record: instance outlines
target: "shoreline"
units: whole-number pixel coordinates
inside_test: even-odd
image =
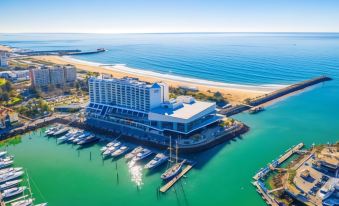
[[[200,92],[208,94],[209,93],[218,91],[222,93],[227,100],[231,103],[240,103],[248,98],[254,98],[261,95],[269,93],[278,89],[285,87],[287,85],[266,85],[256,86],[236,84],[217,82],[207,80],[185,77],[175,75],[165,74],[133,68],[128,67],[122,64],[111,65],[107,65],[99,63],[80,60],[67,56],[34,56],[29,58],[61,65],[70,64],[74,65],[78,69],[88,71],[101,73],[106,74],[110,74],[117,78],[121,78],[126,76],[138,78],[142,81],[152,82],[161,81],[166,83],[170,86],[175,87],[185,86],[197,88]]]

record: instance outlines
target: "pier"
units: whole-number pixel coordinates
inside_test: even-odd
[[[163,186],[160,188],[160,192],[164,193],[168,191],[178,180],[188,172],[189,172],[189,170],[193,168],[193,164],[188,164],[180,173],[167,183]]]
[[[312,79],[300,82],[272,92],[268,94],[266,94],[250,100],[245,104],[245,103],[238,105],[233,106],[229,108],[220,110],[220,113],[227,116],[231,116],[248,110],[252,108],[252,107],[256,107],[272,101],[285,96],[289,95],[293,93],[307,88],[323,82],[333,80],[329,77],[325,76],[321,76]]]

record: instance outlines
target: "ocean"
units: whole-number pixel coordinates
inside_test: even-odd
[[[33,192],[39,201],[47,200],[51,206],[70,205],[159,205],[238,205],[265,206],[264,202],[251,184],[254,173],[276,158],[292,145],[303,142],[309,147],[314,143],[318,144],[339,141],[339,107],[339,34],[331,33],[201,33],[197,34],[10,34],[0,34],[0,43],[15,47],[36,50],[69,49],[91,50],[103,47],[110,51],[93,55],[76,56],[77,59],[105,64],[125,64],[130,67],[161,73],[220,82],[250,85],[287,85],[306,79],[321,75],[329,75],[333,80],[308,89],[303,92],[267,107],[265,112],[254,115],[243,113],[233,117],[251,126],[247,134],[193,157],[199,160],[197,166],[173,189],[166,194],[157,197],[156,190],[161,183],[160,174],[166,168],[150,173],[135,167],[132,172],[123,160],[119,160],[117,164],[109,161],[103,164],[98,155],[98,146],[82,150],[79,156],[76,150],[69,145],[56,145],[54,139],[48,139],[39,131],[23,136],[21,143],[9,146],[8,151],[16,156],[16,165],[25,167],[34,181]],[[89,152],[92,152],[93,159],[89,160]],[[117,172],[120,176],[117,183]],[[138,190],[136,185],[140,185]]]

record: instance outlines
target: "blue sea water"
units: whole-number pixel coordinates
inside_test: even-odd
[[[86,182],[74,185],[71,180],[60,183],[66,168],[57,166],[52,162],[44,160],[44,168],[34,164],[41,161],[40,151],[44,151],[44,156],[53,158],[59,153],[76,156],[76,151],[65,146],[57,146],[43,137],[34,137],[32,142],[26,135],[20,145],[9,147],[9,151],[14,154],[20,165],[32,171],[30,174],[40,188],[49,205],[80,205],[78,200],[89,194],[81,205],[106,205],[113,202],[123,205],[190,205],[194,206],[209,205],[265,206],[264,202],[251,184],[252,178],[256,171],[279,156],[288,148],[303,141],[308,148],[312,143],[318,144],[339,141],[339,80],[339,34],[329,33],[218,33],[215,34],[123,34],[119,35],[85,34],[0,34],[0,43],[16,47],[38,50],[63,49],[79,49],[88,50],[103,47],[110,50],[104,53],[75,57],[83,60],[109,64],[122,63],[132,67],[164,73],[223,82],[254,85],[265,84],[289,84],[323,74],[330,76],[333,80],[308,89],[303,92],[268,107],[265,112],[254,115],[244,113],[234,116],[251,127],[250,131],[241,137],[194,156],[199,162],[181,183],[176,186],[176,191],[172,190],[158,200],[154,192],[161,183],[160,177],[161,171],[150,174],[143,173],[143,185],[140,191],[135,190],[128,176],[122,178],[120,186],[114,185],[108,177],[113,174],[114,167],[100,167],[91,162],[81,163],[69,157],[62,161],[73,165],[66,170],[68,175],[79,174],[86,170]],[[72,185],[72,189],[64,190],[62,185]],[[56,171],[52,176],[47,168],[52,168]],[[82,151],[82,157],[88,156],[89,151]],[[84,180],[78,175],[73,175],[80,182]],[[30,154],[29,158],[24,158],[26,153]],[[91,187],[91,183],[101,183]],[[42,200],[36,191],[37,199]],[[98,151],[94,147],[88,150]],[[122,161],[118,164],[125,165]]]
[[[108,52],[91,55],[75,56],[79,59],[107,64],[125,64],[130,67],[154,71],[162,73],[205,79],[214,81],[255,85],[260,84],[288,84],[305,79],[324,74],[337,77],[339,72],[338,66],[339,42],[339,34],[333,33],[213,33],[209,34],[203,33],[196,33],[182,34],[177,34],[4,34],[0,35],[0,44],[6,44],[16,47],[37,50],[75,49],[92,50],[102,47],[108,49]]]

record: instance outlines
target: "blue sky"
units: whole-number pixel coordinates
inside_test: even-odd
[[[75,32],[98,33],[163,32],[279,32],[339,32],[339,0],[333,0],[220,0],[0,0],[0,33],[31,32]]]

